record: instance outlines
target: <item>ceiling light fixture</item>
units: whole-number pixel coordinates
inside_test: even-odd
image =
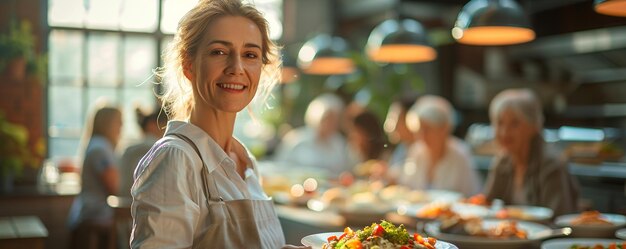
[[[595,0],[594,3],[594,8],[596,12],[607,15],[616,16],[626,17],[626,0]]]
[[[342,37],[332,36],[325,34],[321,34],[307,41],[301,48],[298,55],[298,65],[304,73],[310,74],[323,75],[348,74],[353,72],[355,70],[355,66],[348,54],[348,44]]]
[[[523,43],[531,41],[535,39],[535,33],[532,29],[528,18],[520,6],[513,0],[472,0],[463,7],[457,18],[455,26],[452,30],[452,36],[460,43],[472,45],[509,45]]]
[[[399,21],[395,19],[390,19],[383,22],[373,29],[369,36],[366,48],[366,52],[370,59],[377,62],[396,63],[415,63],[431,61],[437,57],[437,53],[434,48],[429,45],[425,29],[418,21],[410,19],[406,19]]]

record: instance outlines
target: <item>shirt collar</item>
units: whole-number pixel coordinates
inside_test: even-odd
[[[226,160],[232,161],[225,152],[205,131],[191,123],[180,121],[169,121],[165,132],[165,136],[172,134],[178,134],[183,135],[190,139],[197,147],[200,152],[201,157],[207,167],[209,172],[211,172],[216,169],[215,167]]]

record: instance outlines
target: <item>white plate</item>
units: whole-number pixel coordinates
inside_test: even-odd
[[[554,239],[545,241],[541,245],[541,249],[569,249],[572,245],[577,244],[583,246],[592,246],[598,244],[602,244],[600,245],[606,246],[611,243],[616,242],[623,242],[622,240],[612,239],[608,239],[586,238],[562,238],[558,239]]]
[[[620,239],[626,240],[626,228],[622,228],[624,229],[620,229],[616,231],[615,236],[616,237]]]
[[[528,235],[528,239],[500,239],[466,235],[449,234],[440,232],[440,221],[426,223],[425,230],[428,235],[429,236],[451,242],[463,248],[481,248],[486,249],[491,248],[495,249],[504,248],[528,248],[533,243],[538,241],[537,236],[549,232],[551,229],[547,226],[532,222],[524,221],[518,221],[517,224],[519,228],[526,231]],[[504,220],[492,219],[485,219],[482,223],[484,230],[495,227]]]
[[[461,193],[447,190],[442,190],[434,189],[432,190],[428,190],[426,191],[428,195],[431,202],[446,202],[451,203],[456,202],[462,199],[463,195]]]
[[[324,244],[327,243],[327,238],[333,235],[339,237],[344,233],[342,232],[329,232],[327,233],[322,233],[314,234],[306,236],[301,239],[301,243],[306,246],[310,246],[314,249],[321,249]],[[459,249],[455,245],[442,241],[438,240],[434,247],[437,249]]]
[[[555,219],[555,223],[557,226],[564,227],[568,226],[572,228],[572,236],[577,237],[586,237],[607,238],[611,238],[615,236],[616,230],[626,225],[626,216],[615,214],[601,213],[601,216],[606,219],[614,225],[572,225],[571,222],[581,214],[572,214],[564,215],[560,216]]]
[[[529,221],[547,221],[551,219],[553,215],[553,210],[549,208],[537,206],[515,205],[509,205],[504,207],[505,210],[518,210],[521,212],[521,216],[514,216],[506,217],[506,219],[513,219]]]
[[[476,205],[461,203],[452,203],[451,206],[451,210],[459,215],[464,218],[477,217],[487,217],[489,214],[489,210],[485,207]],[[417,215],[425,208],[427,208],[431,205],[438,205],[431,203],[420,203],[422,204],[401,205],[397,208],[397,212],[400,214],[412,217],[416,217],[422,219],[428,219]]]

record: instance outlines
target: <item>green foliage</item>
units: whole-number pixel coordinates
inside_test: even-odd
[[[368,97],[365,103],[369,109],[373,111],[379,118],[384,119],[385,115],[395,96],[408,92],[424,92],[424,80],[411,68],[411,64],[382,64],[371,61],[362,53],[353,53],[352,58],[358,69],[357,73],[347,79],[344,90],[356,97],[360,95]]]
[[[34,54],[35,44],[35,39],[32,33],[32,29],[30,23],[27,21],[23,21],[19,22],[14,20],[9,22],[9,27],[8,32],[0,34],[0,56],[4,59],[12,59],[21,57],[26,58],[30,57]]]
[[[4,115],[0,112],[0,141],[3,141],[0,144],[0,176],[11,174],[17,176],[21,175],[23,167],[29,165],[29,166],[36,165],[38,159],[34,156],[32,154],[28,146],[28,130],[23,126],[12,123],[5,119]]]
[[[36,39],[32,31],[32,27],[29,21],[25,20],[20,21],[14,20],[10,20],[8,29],[1,33],[0,34],[0,72],[2,72],[10,60],[21,58],[25,59],[27,66],[27,71],[28,75],[33,75],[39,78],[42,82],[46,75],[47,61],[47,56],[43,55],[38,55],[36,52]]]

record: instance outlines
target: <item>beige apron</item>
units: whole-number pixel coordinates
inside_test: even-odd
[[[204,192],[207,198],[208,212],[207,222],[211,223],[206,230],[202,238],[194,241],[193,248],[253,248],[274,249],[283,247],[285,243],[283,232],[274,208],[272,200],[252,200],[248,199],[234,200],[223,200],[219,192],[215,179],[208,171],[203,160],[202,175]],[[180,134],[170,134],[177,136],[191,145],[196,151],[201,160],[200,153],[194,143],[188,138]]]

